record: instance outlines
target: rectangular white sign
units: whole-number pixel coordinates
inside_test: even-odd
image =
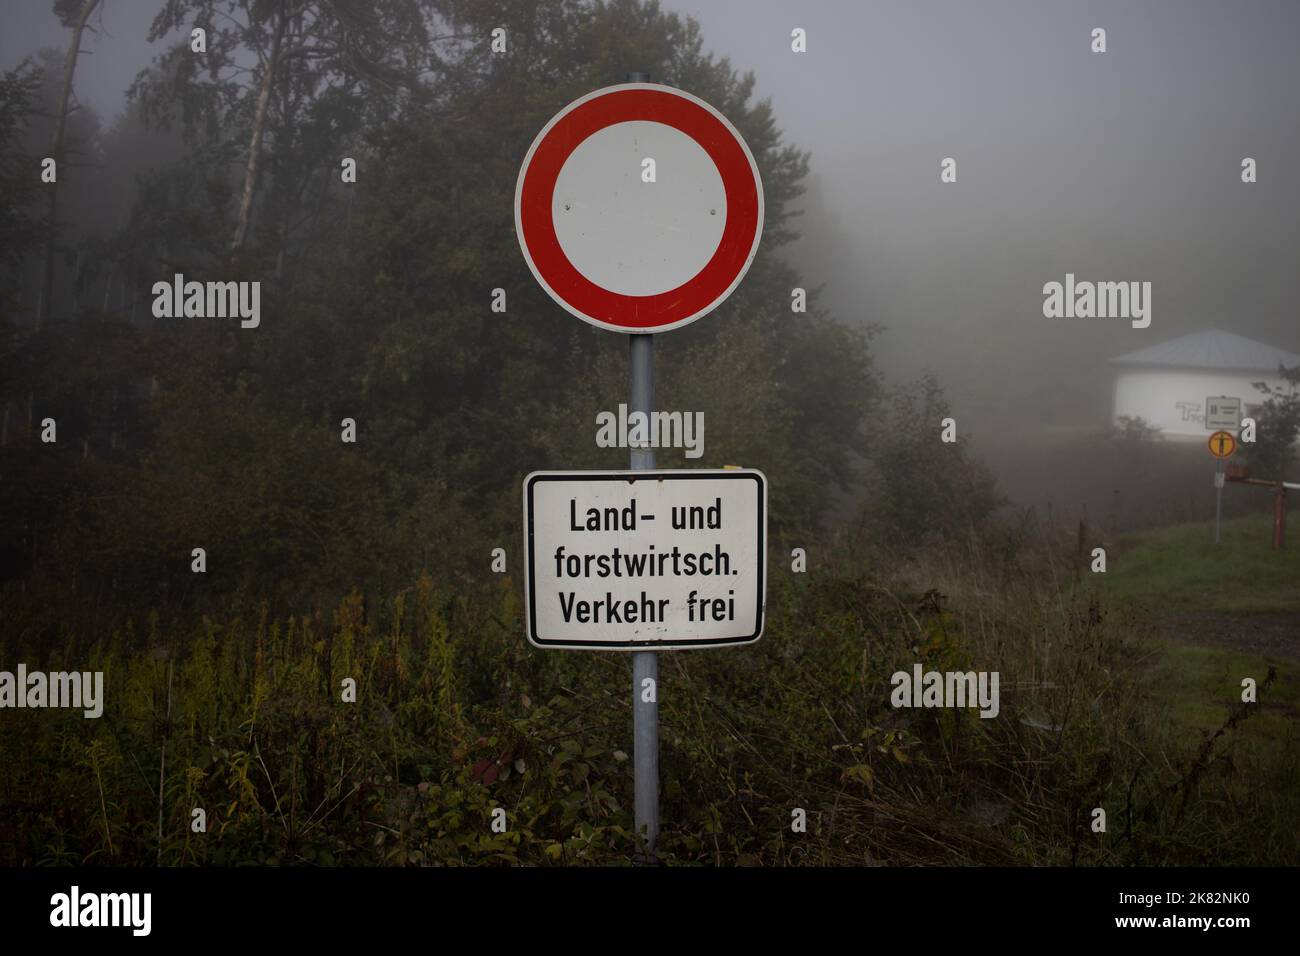
[[[630,650],[671,649],[752,643],[761,637],[765,608],[767,483],[763,473],[752,469],[589,472],[534,472],[524,482],[526,613],[528,639],[539,647]]]
[[[1207,430],[1231,429],[1235,432],[1241,425],[1241,402],[1240,398],[1218,397],[1208,397],[1206,401],[1204,421]]]

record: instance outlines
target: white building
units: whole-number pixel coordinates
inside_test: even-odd
[[[1300,367],[1300,355],[1228,332],[1206,329],[1111,359],[1119,368],[1115,387],[1113,413],[1115,421],[1122,416],[1140,417],[1170,439],[1205,439],[1208,433],[1203,421],[1207,397],[1233,397],[1241,399],[1243,416],[1253,416],[1266,397],[1253,384],[1262,380],[1275,387],[1284,384],[1278,375],[1278,366]]]

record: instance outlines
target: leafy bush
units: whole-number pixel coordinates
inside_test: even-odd
[[[1249,465],[1252,477],[1270,480],[1287,480],[1289,467],[1295,458],[1295,446],[1300,437],[1300,366],[1290,369],[1279,367],[1279,374],[1285,385],[1271,387],[1264,383],[1256,383],[1256,388],[1268,396],[1259,414],[1256,442],[1246,445]]]
[[[934,376],[928,375],[893,390],[892,409],[882,424],[872,429],[866,455],[871,467],[865,516],[873,535],[892,544],[916,544],[935,538],[955,537],[983,524],[1004,501],[988,468],[970,455],[969,440],[958,428],[956,441],[948,444],[940,440],[942,422],[952,414],[950,406]]]

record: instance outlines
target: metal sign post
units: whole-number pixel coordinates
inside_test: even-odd
[[[1225,480],[1224,467],[1224,461],[1235,452],[1237,445],[1237,440],[1234,434],[1227,431],[1219,430],[1210,435],[1207,444],[1211,454],[1217,459],[1217,467],[1214,481],[1216,492],[1216,509],[1214,541],[1217,547],[1220,543],[1221,506],[1222,494]]]
[[[644,840],[643,848],[646,860],[653,860],[659,825],[658,716],[657,706],[658,684],[657,651],[635,651],[632,656],[632,702],[634,721],[634,761],[635,827]],[[630,411],[651,412],[654,408],[654,371],[653,334],[630,335]],[[630,453],[630,467],[634,470],[652,470],[655,466],[654,448],[633,448]]]
[[[658,681],[657,651],[638,651],[633,653],[632,703],[634,720],[634,815],[636,832],[644,839],[643,850],[647,861],[653,861],[659,826],[658,713],[657,707]],[[629,337],[630,375],[629,411],[654,411],[654,367],[653,334],[634,334]],[[634,470],[652,470],[655,466],[654,448],[634,449],[630,451],[630,467]],[[633,71],[626,76],[627,83],[650,83],[649,72]]]
[[[1216,502],[1216,508],[1214,542],[1216,546],[1220,544],[1221,506],[1224,483],[1225,479],[1224,472],[1224,460],[1220,458],[1217,462],[1217,468],[1215,476]]]

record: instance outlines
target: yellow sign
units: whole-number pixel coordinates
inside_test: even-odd
[[[1227,431],[1217,431],[1209,436],[1208,443],[1209,450],[1214,457],[1221,459],[1229,458],[1235,451],[1237,444],[1235,436]]]

